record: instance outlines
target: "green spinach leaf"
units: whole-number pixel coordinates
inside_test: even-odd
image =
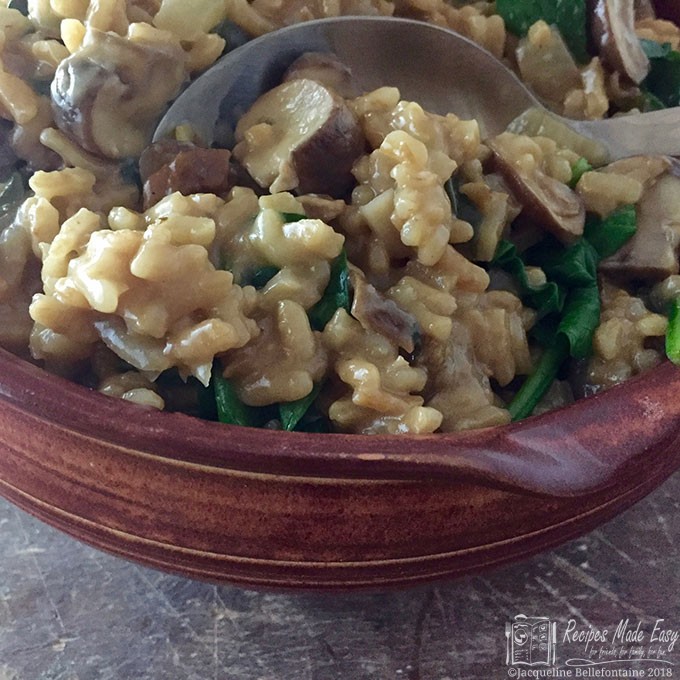
[[[580,157],[575,163],[572,168],[572,176],[568,184],[569,184],[570,188],[574,189],[583,175],[584,174],[593,170],[592,166],[586,158]]]
[[[279,411],[281,423],[284,430],[291,431],[295,430],[319,394],[321,387],[321,383],[317,383],[309,394],[302,398],[292,402],[281,402],[279,405]]]
[[[678,297],[672,303],[668,321],[668,327],[665,342],[665,347],[666,353],[670,361],[677,365],[680,365],[680,297]]]
[[[555,239],[548,237],[544,241],[528,250],[525,255],[525,260],[531,264],[542,268],[548,279],[568,288],[590,285],[596,283],[598,258],[597,252],[589,242],[582,238],[572,245],[566,248]]]
[[[639,107],[642,112],[647,112],[661,110],[665,109],[666,107],[660,99],[648,91],[643,91],[640,97],[640,103]]]
[[[650,70],[642,85],[643,91],[652,95],[654,105],[660,103],[665,107],[672,107],[680,104],[680,52],[673,50],[669,43],[661,44],[654,41],[642,39],[641,44],[643,50],[650,60]]]
[[[322,297],[308,312],[311,326],[314,330],[322,331],[338,309],[343,308],[349,312],[351,307],[350,281],[347,257],[344,249],[331,265],[330,280]]]
[[[594,285],[576,288],[569,291],[562,317],[557,329],[557,334],[565,336],[569,344],[569,354],[575,358],[584,358],[591,353],[593,335],[599,323],[601,306],[598,286]]]
[[[533,372],[528,377],[508,407],[512,420],[519,420],[529,416],[556,378],[561,367],[568,357],[582,358],[590,354],[593,334],[599,323],[600,309],[599,288],[595,285],[587,287],[571,289],[568,294],[563,314],[555,334],[544,338],[545,348]]]
[[[444,187],[446,193],[450,201],[453,213],[456,217],[469,223],[473,228],[476,231],[483,219],[483,215],[479,209],[465,194],[460,191],[461,184],[459,178],[454,174],[445,182]]]
[[[264,266],[249,275],[243,277],[240,286],[251,285],[257,289],[261,289],[281,270],[275,266]]]
[[[639,41],[644,52],[649,59],[662,59],[668,57],[673,51],[672,47],[670,43],[660,43],[656,41],[647,39],[642,39]]]
[[[217,411],[217,417],[220,422],[228,424],[253,427],[257,427],[263,424],[259,409],[246,405],[239,398],[232,384],[227,379],[223,377],[219,368],[219,362],[216,362],[212,375],[212,380]]]
[[[595,215],[589,215],[586,221],[584,237],[595,249],[599,258],[603,259],[612,255],[616,252],[635,234],[637,227],[637,219],[635,205],[625,205],[613,212],[604,219],[602,219]]]
[[[527,276],[525,264],[519,255],[514,244],[508,241],[502,240],[498,246],[492,264],[499,267],[510,274],[521,288],[521,296],[524,303],[537,310],[539,318],[561,311],[563,307],[565,294],[563,289],[554,282],[547,281],[544,285],[536,286],[532,285]]]
[[[561,366],[568,357],[569,353],[569,345],[565,335],[557,335],[552,344],[546,347],[534,370],[524,382],[508,407],[512,420],[516,421],[530,416],[538,403],[555,379]]]
[[[526,261],[542,267],[550,283],[559,286],[566,294],[561,314],[551,312],[531,331],[545,349],[533,372],[525,381],[508,407],[514,421],[530,415],[557,375],[562,365],[569,357],[584,358],[591,353],[593,335],[599,323],[601,307],[597,277],[597,266],[600,260],[614,253],[636,232],[636,214],[634,206],[624,206],[603,220],[590,215],[584,237],[566,249],[555,240],[547,239],[524,254]],[[669,345],[667,334],[667,353],[676,352],[680,363],[680,320],[676,332]]]
[[[307,218],[304,214],[293,213],[287,212],[280,212],[284,222],[289,223],[296,222]]]

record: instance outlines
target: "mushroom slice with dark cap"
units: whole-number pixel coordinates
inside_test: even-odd
[[[650,66],[649,60],[643,50],[635,31],[635,10],[633,0],[590,0],[592,36],[603,62],[612,69],[621,72],[636,84],[640,84],[648,74]]]
[[[313,80],[331,89],[342,97],[356,97],[358,93],[353,78],[351,69],[343,63],[333,54],[322,52],[306,52],[294,61],[284,74],[283,81],[305,78]]]
[[[239,121],[236,130],[237,144],[234,149],[234,155],[261,186],[269,188],[273,192],[295,190],[299,193],[313,193],[324,194],[337,198],[342,197],[355,182],[351,172],[354,162],[364,150],[365,139],[355,116],[341,97],[327,87],[311,79],[301,78],[288,81],[262,95]]]
[[[585,208],[582,199],[565,184],[547,175],[537,166],[520,162],[515,156],[512,141],[515,136],[509,133],[504,133],[486,142],[493,152],[493,162],[496,170],[504,179],[517,201],[522,207],[522,212],[539,226],[548,231],[565,244],[571,244],[583,234],[585,222]]]
[[[103,157],[117,159],[139,155],[149,141],[154,126],[167,103],[175,97],[186,76],[184,53],[178,45],[129,40],[112,33],[106,33],[90,28],[86,32],[82,47],[60,63],[56,71],[51,90],[55,123],[60,129],[74,139],[87,151]]]
[[[366,329],[379,333],[408,353],[413,353],[415,349],[415,340],[418,328],[418,323],[414,316],[400,308],[395,302],[384,297],[374,286],[367,282],[361,271],[354,267],[350,267],[350,279],[353,289],[353,298],[351,313],[361,324]]]
[[[603,260],[600,265],[600,271],[617,280],[640,280],[652,283],[679,273],[678,250],[680,243],[680,179],[668,171],[646,189],[637,205],[637,230],[633,237],[615,254]]]
[[[230,150],[214,148],[203,148],[187,142],[178,142],[174,140],[163,140],[153,144],[144,151],[140,159],[140,173],[144,188],[144,209],[148,208],[156,203],[163,197],[177,191],[185,195],[196,193],[213,193],[219,195],[225,194],[230,189]]]

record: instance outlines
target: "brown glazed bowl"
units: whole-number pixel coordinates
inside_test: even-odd
[[[0,493],[20,507],[60,529],[99,548],[148,565],[194,577],[249,586],[327,589],[379,588],[459,575],[525,557],[588,531],[643,497],[680,466],[680,370],[667,362],[624,385],[561,410],[503,427],[451,435],[401,436],[318,435],[255,430],[202,421],[181,414],[158,412],[102,395],[66,381],[0,350]]]

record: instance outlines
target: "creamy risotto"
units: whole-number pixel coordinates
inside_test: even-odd
[[[239,42],[290,23],[343,14],[400,15],[447,26],[472,38],[510,64],[554,111],[574,118],[595,118],[675,105],[680,98],[680,29],[655,15],[652,3],[601,0],[590,17],[583,1],[566,2],[542,16],[533,3],[358,0],[319,2],[132,0],[11,0],[0,5],[0,345],[46,368],[113,397],[235,424],[291,430],[366,433],[433,433],[499,425],[603,390],[669,358],[680,364],[680,174],[670,157],[637,157],[602,165],[582,140],[556,130],[524,128],[481,140],[478,122],[430,113],[392,87],[357,93],[349,70],[329,54],[306,54],[290,65],[281,83],[261,96],[239,121],[232,149],[206,148],[187,126],[176,129],[172,138],[149,144],[160,115],[188,82]]]

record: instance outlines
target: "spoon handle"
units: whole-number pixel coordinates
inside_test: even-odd
[[[680,155],[680,106],[668,109],[595,121],[575,121],[563,119],[570,127],[579,133],[597,140],[607,148],[610,161],[636,155],[653,155],[658,154],[675,156]]]

